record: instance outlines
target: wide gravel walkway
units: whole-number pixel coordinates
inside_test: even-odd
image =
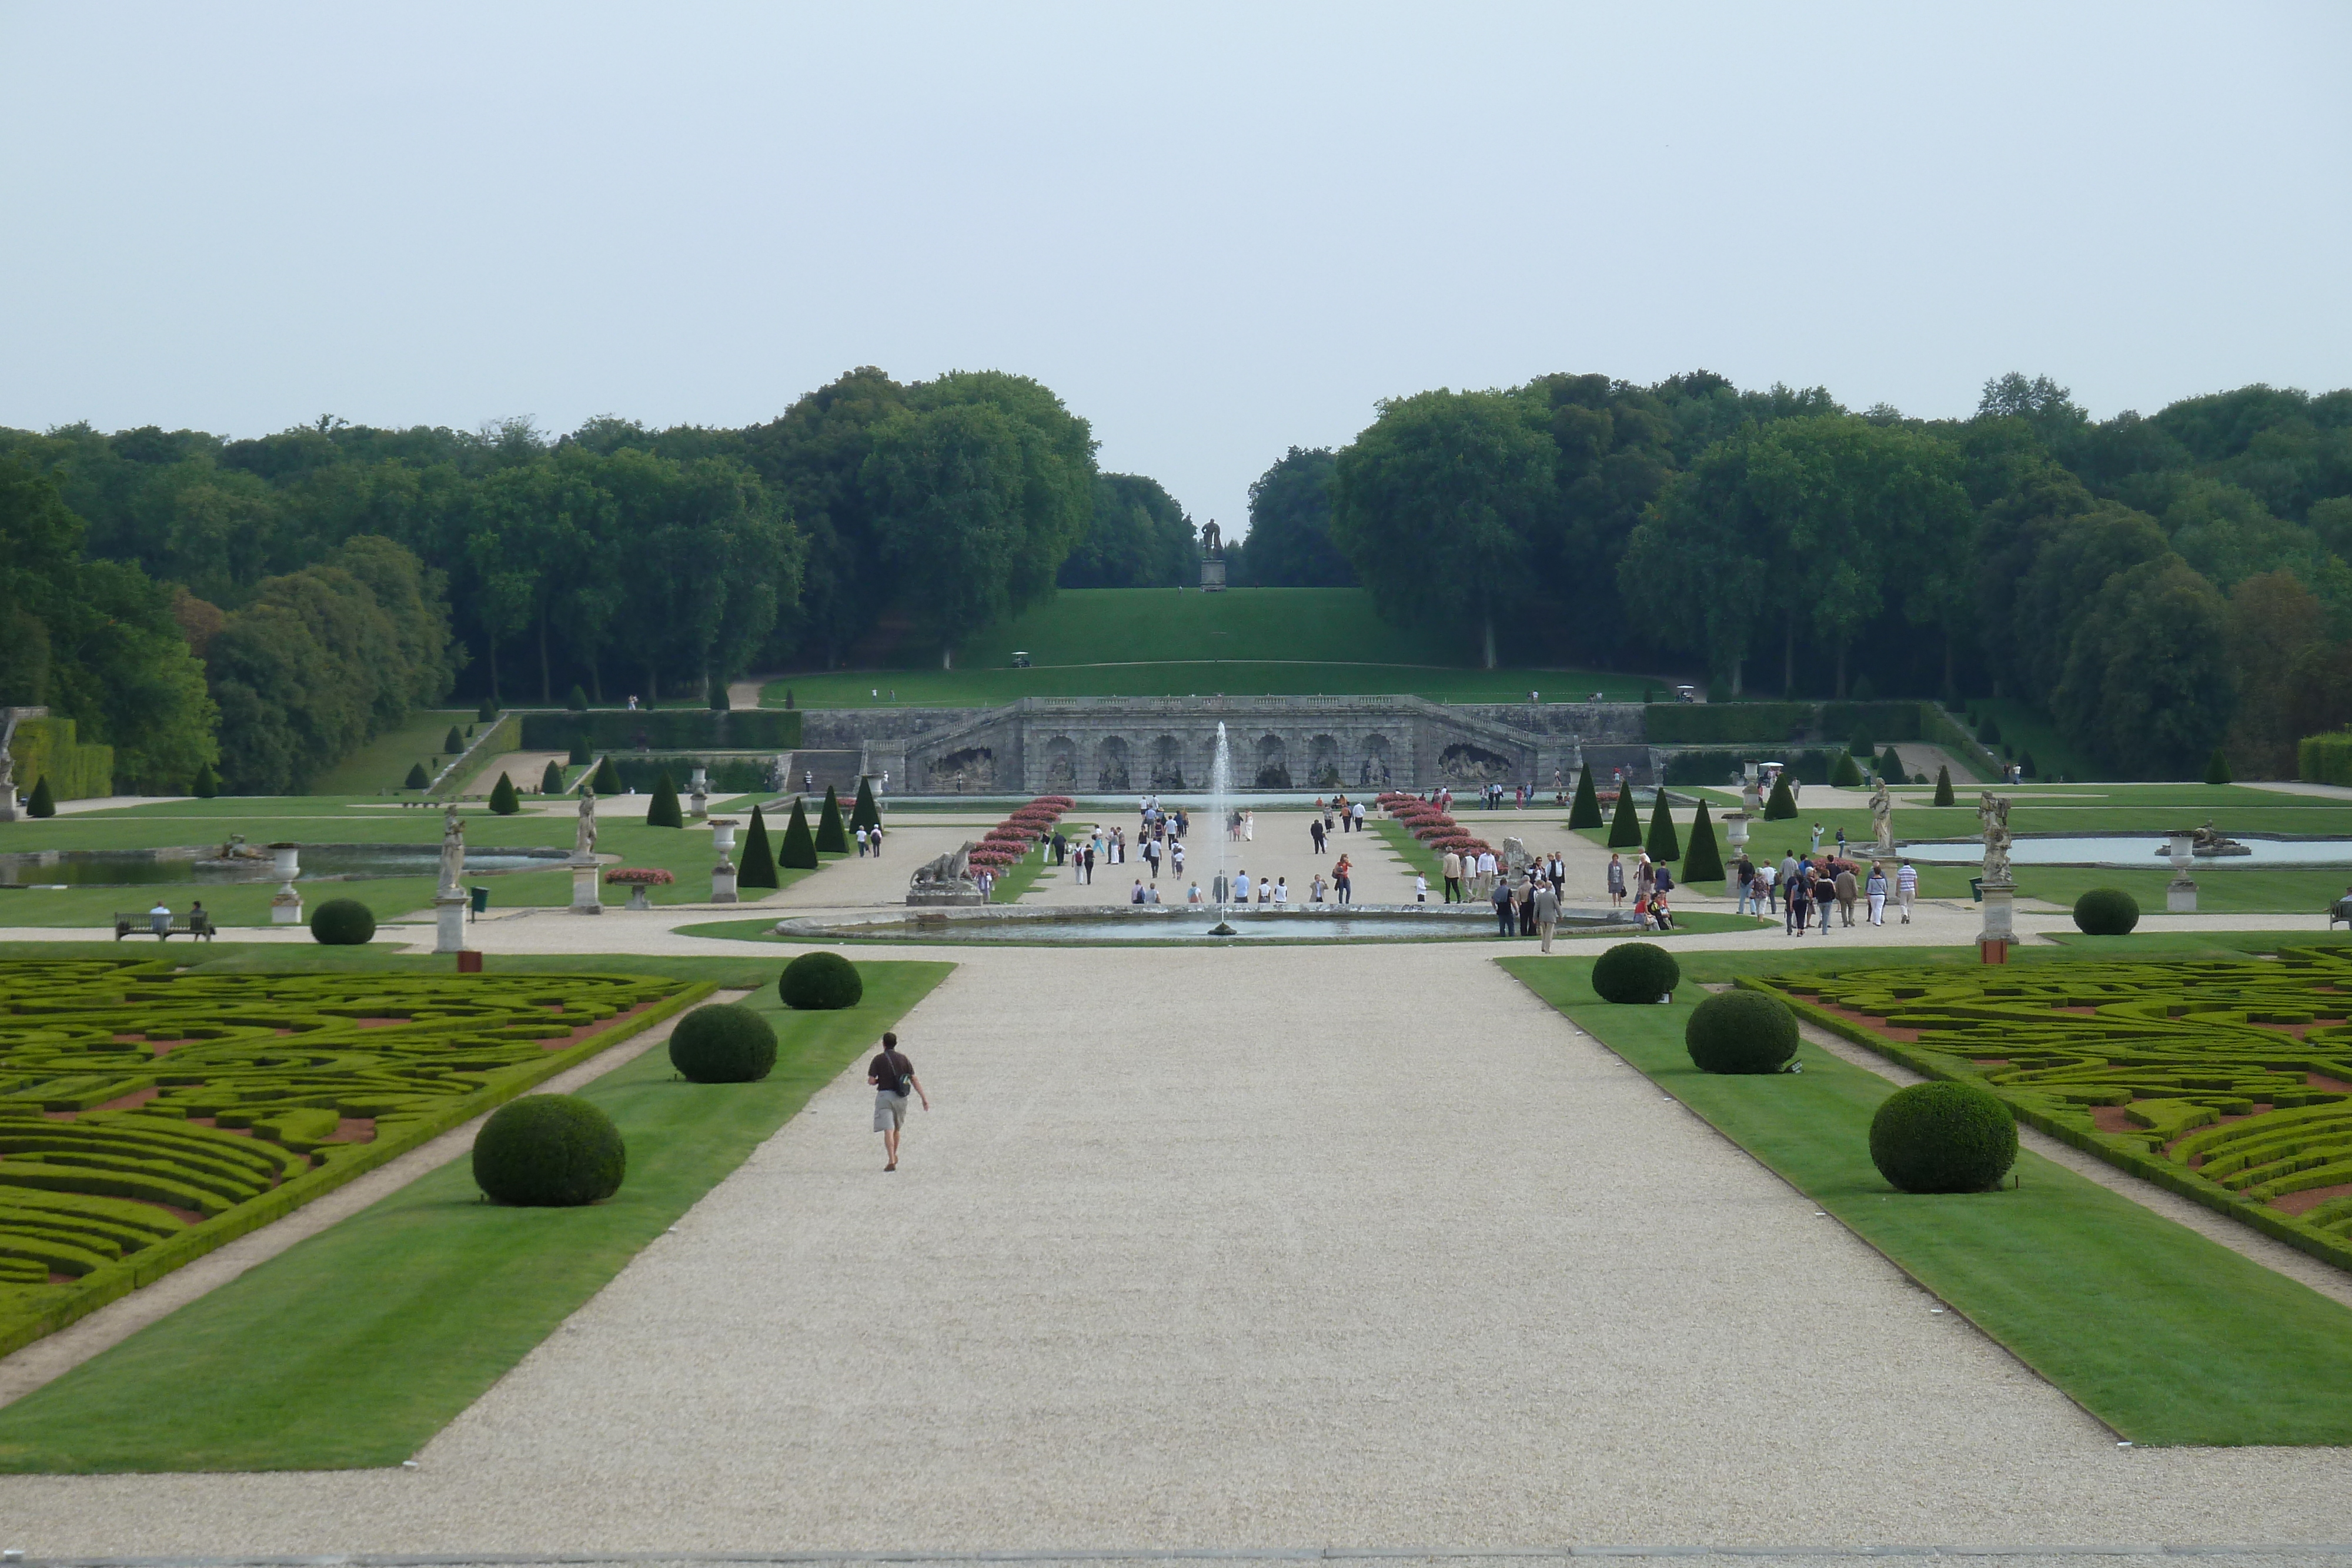
[[[421,1455],[417,1470],[303,1475],[0,1479],[7,1544],[61,1553],[952,1549],[1147,1546],[1986,1543],[2342,1540],[2352,1535],[2352,1454],[2343,1450],[2126,1450],[2063,1397],[1922,1295],[1869,1249],[1464,946],[974,951],[903,1029],[937,1108],[914,1119],[902,1172],[883,1176],[861,1072],[846,1074]]]

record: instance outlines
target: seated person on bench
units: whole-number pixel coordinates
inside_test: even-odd
[[[149,912],[152,929],[159,939],[167,939],[172,928],[173,913],[168,905],[160,900]]]

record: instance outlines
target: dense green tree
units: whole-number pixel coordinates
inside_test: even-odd
[[[1332,542],[1331,524],[1337,459],[1328,448],[1292,447],[1250,486],[1248,533],[1238,550],[1228,544],[1229,580],[1256,586],[1316,587],[1352,586],[1359,580],[1355,570]]]
[[[1554,446],[1543,426],[1541,404],[1506,393],[1439,392],[1383,402],[1377,421],[1337,457],[1331,537],[1384,613],[1392,620],[1467,630],[1475,636],[1485,668],[1496,666],[1496,622],[1529,602],[1536,593],[1534,536],[1552,498]]]
[[[623,788],[610,754],[600,757],[590,788],[598,796],[618,795]]]
[[[555,796],[564,793],[563,774],[563,766],[551,758],[545,766],[540,786],[540,792],[545,796]]]
[[[1197,547],[1193,525],[1178,504],[1157,481],[1136,475],[1097,475],[1094,482],[1092,510],[1087,531],[1062,563],[1057,575],[1058,586],[1069,588],[1136,588],[1187,585],[1197,580]]]
[[[513,815],[520,810],[520,803],[519,795],[508,774],[502,771],[488,798],[488,808],[492,813],[501,815]]]
[[[1605,824],[1598,801],[1591,766],[1588,763],[1581,768],[1567,826],[1571,831],[1600,828]]]
[[[1948,808],[1955,805],[1955,794],[1948,766],[1939,764],[1932,802],[1933,807]],[[1794,816],[1793,808],[1789,814]]]
[[[422,761],[413,764],[404,781],[403,788],[410,789],[423,789],[429,787],[430,780]]]
[[[2226,645],[2226,605],[2218,591],[2178,557],[2167,556],[2116,573],[2102,586],[2076,630],[2063,676],[2050,698],[2053,716],[2071,733],[2084,738],[2105,765],[2123,777],[2188,779],[2197,777],[2204,758],[2221,738],[2235,693]]]
[[[740,888],[773,889],[779,887],[780,880],[761,808],[755,802],[739,869],[738,884]]]
[[[35,819],[46,819],[53,817],[56,812],[55,795],[48,777],[45,774],[36,781],[26,800],[26,814]]]

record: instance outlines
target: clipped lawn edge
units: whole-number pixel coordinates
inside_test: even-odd
[[[2200,1178],[2189,1169],[2109,1144],[2096,1134],[2060,1122],[2036,1107],[2023,1104],[1979,1075],[1956,1068],[1949,1058],[1881,1035],[1866,1027],[1750,976],[1740,976],[1733,983],[1775,996],[1790,1005],[1803,1019],[1929,1079],[1958,1082],[1981,1088],[2001,1099],[2019,1121],[2129,1174],[2221,1214],[2338,1269],[2352,1272],[2352,1249],[2321,1231]]]
[[[356,1153],[310,1170],[247,1202],[89,1275],[66,1295],[37,1312],[0,1322],[0,1356],[10,1354],[218,1248],[278,1220],[318,1197],[483,1114],[697,1002],[718,988],[712,981],[689,981],[669,998],[648,1006],[634,1019],[603,1030],[498,1083],[488,1085],[428,1116],[419,1118],[392,1136],[358,1145]],[[669,982],[668,977],[630,977]]]

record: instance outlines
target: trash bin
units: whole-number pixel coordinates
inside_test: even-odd
[[[477,915],[487,912],[489,905],[489,890],[487,886],[472,885],[469,890],[470,894],[470,910],[472,915]]]
[[[1972,901],[1982,903],[1982,894],[1983,880],[1980,876],[1969,878]],[[478,889],[477,894],[478,898],[483,891]]]

